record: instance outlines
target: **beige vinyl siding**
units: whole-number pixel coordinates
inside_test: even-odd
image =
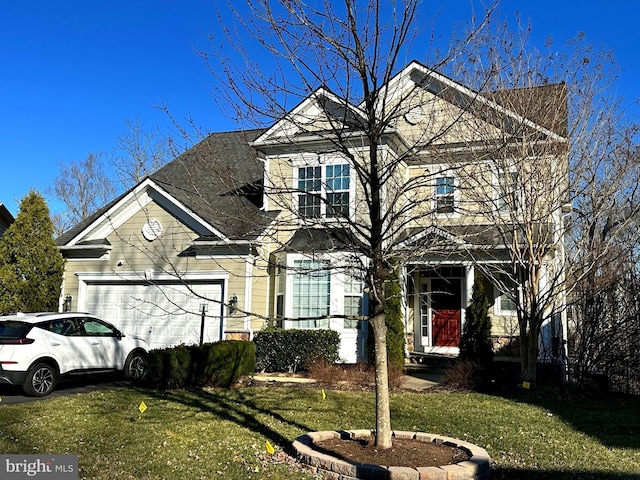
[[[500,129],[480,119],[471,113],[465,111],[446,100],[436,96],[420,87],[416,87],[410,96],[406,98],[402,95],[398,96],[398,100],[402,99],[403,105],[397,109],[395,124],[396,128],[406,137],[410,144],[423,144],[428,141],[433,145],[454,144],[488,140],[500,138],[503,134]],[[418,108],[422,108],[422,118],[414,124],[407,122],[406,113]],[[395,109],[395,104],[390,107]]]
[[[225,293],[225,301],[234,292],[240,299],[239,307],[244,308],[246,280],[245,266],[248,259],[241,257],[196,257],[183,254],[199,235],[192,231],[184,224],[154,203],[150,203],[143,209],[133,215],[114,232],[108,235],[107,239],[112,246],[111,251],[104,253],[100,258],[79,260],[71,259],[66,262],[63,297],[68,293],[74,296],[72,307],[76,308],[79,283],[77,274],[103,274],[122,275],[128,278],[145,279],[145,270],[152,270],[155,275],[169,275],[178,279],[185,274],[211,273],[228,274],[228,282]],[[142,234],[142,226],[151,218],[159,220],[162,226],[162,234],[153,241],[146,240]]]

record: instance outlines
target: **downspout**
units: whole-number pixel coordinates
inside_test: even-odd
[[[255,261],[255,256],[249,255],[245,263],[245,287],[244,312],[252,312],[253,276],[253,268]],[[253,340],[253,333],[251,329],[251,315],[245,313],[243,321],[243,329],[249,333],[249,340]]]

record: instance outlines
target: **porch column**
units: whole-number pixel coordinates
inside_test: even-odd
[[[409,337],[409,320],[408,316],[409,314],[408,303],[407,280],[408,282],[407,273],[407,267],[405,263],[402,267],[400,276],[401,282],[401,290],[402,308],[403,320],[405,331],[405,357],[409,359],[410,353],[413,349],[413,345],[409,345],[409,339],[413,337]]]
[[[465,295],[463,301],[463,317],[465,311],[469,304],[471,299],[473,290],[473,286],[475,279],[475,268],[472,263],[465,267]]]

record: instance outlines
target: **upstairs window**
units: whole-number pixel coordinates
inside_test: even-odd
[[[336,164],[323,167],[319,166],[307,166],[298,168],[298,213],[301,218],[336,218],[349,216],[350,208],[350,168],[348,164]]]
[[[454,213],[455,207],[455,178],[452,176],[442,176],[436,178],[435,195],[435,209],[437,214],[447,214]]]
[[[502,213],[506,213],[510,211],[515,212],[522,210],[522,200],[519,188],[518,174],[514,171],[508,171],[496,175],[496,206],[498,211]]]
[[[304,218],[318,218],[321,214],[321,196],[320,198],[322,180],[321,175],[321,166],[314,167],[300,167],[298,170],[298,190],[305,193],[300,193],[298,197],[298,214]]]
[[[327,196],[327,217],[345,216],[349,216],[349,203],[350,199],[349,195],[350,185],[350,169],[348,164],[343,164],[339,165],[334,165],[326,166]]]

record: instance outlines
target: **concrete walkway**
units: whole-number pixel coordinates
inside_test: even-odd
[[[444,382],[444,376],[440,374],[425,373],[423,372],[415,371],[403,376],[403,381],[402,388],[407,390],[416,391],[423,391],[431,388]]]
[[[444,376],[439,374],[426,373],[418,371],[409,371],[407,375],[403,375],[403,379],[402,388],[406,390],[417,392],[427,390],[444,382]],[[278,374],[259,374],[251,377],[254,381],[263,382],[294,383],[305,384],[316,383],[315,379],[298,375]]]

